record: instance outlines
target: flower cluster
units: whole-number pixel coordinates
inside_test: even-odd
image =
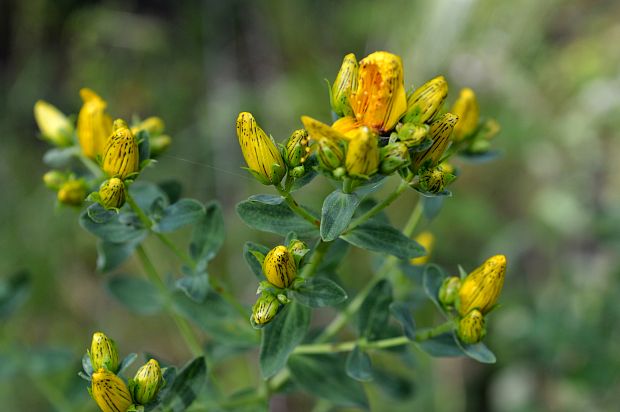
[[[58,203],[74,206],[81,206],[86,199],[98,202],[107,209],[119,209],[125,203],[127,187],[138,175],[141,169],[147,165],[149,158],[155,157],[167,149],[171,141],[170,137],[164,134],[164,123],[159,117],[151,117],[130,126],[122,119],[113,120],[107,111],[107,102],[92,90],[84,88],[79,91],[83,104],[78,114],[76,125],[56,107],[44,101],[37,101],[34,107],[35,118],[43,138],[56,147],[56,151],[51,151],[52,165],[65,168],[52,170],[44,175],[43,180],[48,187],[57,191]],[[80,159],[91,173],[85,173],[79,169],[74,170],[66,160],[72,157]]]

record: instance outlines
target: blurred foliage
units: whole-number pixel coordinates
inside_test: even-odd
[[[299,114],[329,120],[325,79],[333,79],[345,52],[363,55],[382,48],[404,56],[407,83],[417,85],[442,72],[451,84],[450,102],[461,85],[477,91],[483,112],[498,119],[503,129],[496,142],[505,156],[480,170],[461,163],[461,175],[438,219],[426,226],[438,236],[433,260],[455,271],[457,262],[471,270],[482,257],[501,252],[510,260],[501,310],[492,316],[489,341],[499,360],[493,367],[464,360],[433,360],[422,354],[406,366],[383,354],[373,361],[391,371],[386,378],[414,377],[415,388],[404,388],[395,399],[373,389],[369,394],[372,410],[503,411],[606,411],[618,407],[620,378],[620,331],[614,327],[620,314],[620,191],[620,73],[620,2],[609,0],[495,2],[491,0],[387,1],[186,1],[180,2],[150,1],[4,0],[0,5],[0,188],[0,271],[4,286],[15,282],[8,277],[23,268],[31,272],[29,300],[8,319],[0,318],[0,400],[3,410],[95,410],[75,373],[93,331],[101,329],[115,336],[120,344],[165,354],[179,364],[187,356],[178,336],[160,333],[172,327],[167,319],[130,316],[103,291],[104,279],[95,269],[95,240],[78,227],[76,213],[68,209],[53,210],[53,195],[42,185],[44,143],[37,140],[31,106],[42,97],[67,112],[78,112],[78,88],[88,86],[102,94],[119,116],[160,114],[166,121],[174,143],[149,178],[161,181],[174,177],[186,183],[183,193],[203,200],[218,198],[223,202],[228,237],[211,270],[250,305],[253,293],[252,275],[240,257],[246,239],[269,244],[276,240],[246,228],[234,212],[234,203],[264,189],[244,174],[233,126],[238,111],[252,111],[278,140],[300,126]],[[255,352],[244,361],[227,362],[225,355],[212,371],[232,393],[259,381]],[[308,410],[310,399],[275,397],[271,410]],[[363,260],[339,271],[345,287],[356,289],[355,273],[365,273]],[[402,222],[416,196],[412,193],[394,203],[392,221]],[[164,272],[173,268],[162,253],[157,261]],[[327,187],[312,184],[315,194],[325,195]],[[20,374],[11,373],[26,362],[29,366]],[[319,402],[316,411],[329,409]],[[55,356],[38,356],[51,350]]]

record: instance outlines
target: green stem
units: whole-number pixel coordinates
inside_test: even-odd
[[[146,229],[151,230],[153,223],[150,218],[146,215],[136,202],[129,192],[129,190],[126,190],[126,200],[129,205],[134,212],[138,216],[139,220],[143,223]]]
[[[347,229],[344,233],[345,234],[349,232],[358,226],[364,223],[371,218],[380,212],[385,208],[391,204],[395,199],[399,197],[402,192],[408,187],[408,182],[402,179],[397,188],[388,196],[365,213],[352,221],[349,225]]]
[[[308,263],[304,265],[302,270],[300,274],[301,277],[306,278],[313,276],[333,242],[326,242],[319,238],[310,259]]]
[[[307,221],[316,226],[320,228],[320,220],[316,218],[309,213],[302,207],[299,205],[289,192],[279,186],[275,186],[279,193],[284,199],[293,212],[294,212]]]

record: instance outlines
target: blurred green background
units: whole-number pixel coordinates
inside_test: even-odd
[[[165,120],[174,145],[144,177],[157,182],[173,177],[185,183],[184,194],[205,201],[217,198],[225,207],[227,242],[209,273],[222,279],[246,305],[253,303],[254,277],[241,259],[243,241],[250,240],[273,244],[280,239],[247,229],[233,211],[235,203],[254,193],[271,193],[271,189],[256,184],[240,168],[242,160],[233,127],[238,111],[252,111],[264,129],[280,141],[301,124],[299,118],[303,113],[327,121],[330,116],[325,79],[334,79],[344,53],[353,52],[360,58],[375,50],[387,50],[403,56],[406,85],[417,85],[438,74],[445,75],[450,85],[449,105],[460,87],[470,86],[478,93],[482,115],[497,118],[503,128],[495,143],[505,156],[484,166],[459,163],[461,173],[439,217],[425,226],[438,236],[432,260],[455,272],[458,263],[471,270],[490,254],[505,253],[510,261],[500,309],[491,316],[487,342],[499,359],[492,367],[464,359],[436,360],[420,352],[415,369],[400,369],[397,374],[414,378],[416,388],[408,399],[395,400],[370,388],[372,410],[501,411],[615,411],[620,401],[620,205],[620,3],[613,0],[589,1],[532,0],[344,1],[151,1],[3,0],[0,4],[0,277],[25,269],[33,275],[26,303],[9,318],[0,319],[0,409],[7,411],[63,410],[94,411],[83,381],[78,381],[79,360],[95,330],[103,330],[117,340],[122,352],[151,351],[179,364],[189,357],[171,321],[162,316],[140,317],[128,313],[105,292],[103,275],[95,272],[95,238],[78,227],[76,210],[54,208],[56,196],[42,185],[41,176],[47,169],[40,159],[48,146],[38,139],[31,108],[39,97],[53,103],[67,113],[77,113],[81,104],[77,91],[86,85],[104,96],[114,117],[159,115]],[[212,372],[233,390],[259,380],[254,351],[243,360],[231,362]],[[312,410],[313,401],[308,396],[274,397],[272,411]],[[393,222],[402,225],[417,197],[411,190],[388,210]],[[301,198],[314,206],[330,186],[319,178]],[[173,257],[162,251],[157,260],[163,272],[178,269]],[[346,265],[339,271],[347,288],[354,291],[360,285]],[[120,271],[138,274],[139,266],[131,260]],[[40,362],[48,353],[55,354],[56,366]],[[331,315],[327,310],[314,317],[318,325]]]

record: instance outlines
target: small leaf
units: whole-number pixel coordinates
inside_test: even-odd
[[[421,203],[422,201],[424,217],[429,221],[433,219],[438,215],[441,210],[445,200],[445,196],[435,197],[430,197],[422,196],[420,199]]]
[[[140,278],[126,275],[119,275],[110,278],[108,282],[107,287],[112,296],[125,306],[129,310],[135,313],[145,315],[154,314],[160,311],[163,304],[162,299],[156,288],[149,282]]]
[[[295,179],[293,184],[291,187],[291,193],[296,191],[308,184],[319,174],[315,169],[308,170],[311,166],[309,161],[306,161],[304,165],[307,171],[304,175],[300,178]],[[312,157],[307,160],[313,159]]]
[[[249,201],[254,201],[270,205],[277,205],[282,204],[284,200],[281,196],[277,195],[263,194],[256,194],[258,195],[253,195],[248,198]]]
[[[361,198],[362,198],[374,192],[380,188],[386,181],[385,176],[378,174],[374,176],[362,185],[356,188],[354,192]]]
[[[263,378],[266,379],[274,375],[285,366],[289,356],[294,349],[303,339],[309,326],[310,318],[310,309],[293,301],[284,307],[271,323],[265,326],[262,330],[262,337],[260,353],[260,365]]]
[[[301,285],[291,292],[292,297],[299,302],[307,306],[312,307],[334,306],[346,300],[347,296],[346,292],[337,284],[333,281],[329,279],[321,277],[314,277],[305,280]]]
[[[193,402],[201,391],[206,382],[207,374],[206,363],[204,357],[197,357],[178,372],[175,378],[161,403],[165,411],[180,412],[185,411]]]
[[[259,281],[267,280],[266,279],[262,271],[262,264],[259,260],[255,254],[255,252],[262,254],[264,256],[271,250],[267,247],[253,242],[245,242],[243,250],[243,255],[246,262],[252,271]]]
[[[74,158],[78,153],[78,148],[74,146],[63,148],[53,148],[49,150],[44,154],[43,158],[43,162],[47,165],[53,168],[64,169]]]
[[[89,377],[91,376],[94,371],[89,354],[88,355],[88,352],[82,356],[82,367],[85,374]]]
[[[471,152],[459,152],[459,157],[468,162],[468,163],[477,164],[488,162],[496,159],[502,156],[502,152],[498,150],[490,150],[488,151],[479,153]]]
[[[180,198],[183,190],[182,185],[179,181],[173,179],[160,182],[157,185],[165,194],[169,201],[169,202],[173,203],[177,202]]]
[[[117,268],[119,266],[128,258],[132,255],[136,247],[143,241],[147,234],[146,230],[142,236],[124,243],[115,243],[99,240],[97,247],[97,251],[98,253],[96,267],[99,272],[107,272]]]
[[[129,192],[140,208],[148,213],[150,213],[156,202],[161,202],[162,206],[165,207],[169,204],[169,200],[166,194],[158,185],[149,182],[139,181],[132,184],[129,188]]]
[[[96,222],[89,216],[86,210],[80,216],[79,221],[80,225],[86,230],[105,241],[115,243],[123,243],[137,240],[145,236],[147,232],[141,225],[132,218],[129,218],[129,214],[114,215],[104,223],[100,223]]]
[[[348,376],[356,380],[364,382],[373,380],[373,374],[370,357],[357,346],[350,352],[346,360],[346,372]]]
[[[224,221],[221,209],[219,203],[213,202],[206,205],[206,212],[194,228],[192,239],[190,246],[190,254],[193,260],[197,262],[208,262],[214,258],[223,244],[225,233]]]
[[[119,366],[119,370],[118,370],[117,374],[121,374],[137,359],[138,355],[135,353],[130,353],[122,360]]]
[[[468,274],[465,270],[461,265],[458,265],[459,274],[461,279],[462,279],[466,278]]]
[[[250,227],[259,230],[278,234],[284,236],[289,232],[294,231],[301,237],[317,235],[318,227],[305,220],[296,214],[284,203],[276,205],[269,204],[254,200],[246,200],[237,204],[236,210],[241,219]]]
[[[430,264],[425,267],[423,278],[423,283],[424,289],[427,295],[435,304],[440,311],[445,315],[445,311],[438,299],[440,289],[443,282],[447,275],[438,265]]]
[[[30,276],[28,272],[24,271],[20,271],[10,276],[6,279],[0,279],[0,320],[8,317],[20,307],[27,299],[30,293]]]
[[[376,284],[370,291],[362,304],[359,313],[359,336],[365,338],[370,341],[377,339],[388,324],[389,312],[389,308],[392,301],[392,287],[388,280],[383,279]]]
[[[360,202],[360,198],[354,193],[347,194],[339,190],[335,190],[326,197],[323,203],[321,217],[320,232],[321,238],[325,241],[331,241],[337,238],[347,228],[356,209]]]
[[[207,272],[201,272],[203,273],[185,276],[179,279],[175,283],[176,287],[185,293],[192,300],[199,303],[203,302],[209,289],[209,280]]]
[[[376,252],[391,254],[401,259],[408,259],[425,255],[425,249],[415,241],[405,236],[399,231],[393,227],[376,221],[368,221],[342,236],[341,237],[348,242],[358,247]]]
[[[404,333],[409,339],[413,341],[416,337],[415,330],[415,323],[413,318],[411,314],[411,309],[407,303],[401,302],[392,302],[390,305],[390,311],[396,320],[400,323],[403,328]]]
[[[434,357],[455,357],[463,355],[463,351],[457,344],[453,336],[452,332],[447,332],[427,340],[419,342],[419,346],[427,353]]]
[[[137,133],[135,137],[139,143],[138,146],[139,157],[140,163],[150,158],[150,137],[148,131],[142,129]]]
[[[475,344],[466,344],[461,341],[457,336],[456,332],[453,332],[453,337],[455,341],[465,355],[481,363],[492,364],[496,362],[496,357],[492,351],[482,342]]]
[[[153,230],[162,233],[171,232],[176,230],[183,226],[196,223],[205,216],[205,206],[197,200],[185,198],[165,208],[163,212],[163,215],[159,220],[156,225],[153,226]]]
[[[326,399],[338,405],[368,408],[368,401],[363,386],[358,382],[349,378],[345,372],[345,364],[342,356],[330,355],[316,355],[310,356],[294,355],[289,359],[288,366],[291,372],[291,379],[304,390],[319,397]]]

